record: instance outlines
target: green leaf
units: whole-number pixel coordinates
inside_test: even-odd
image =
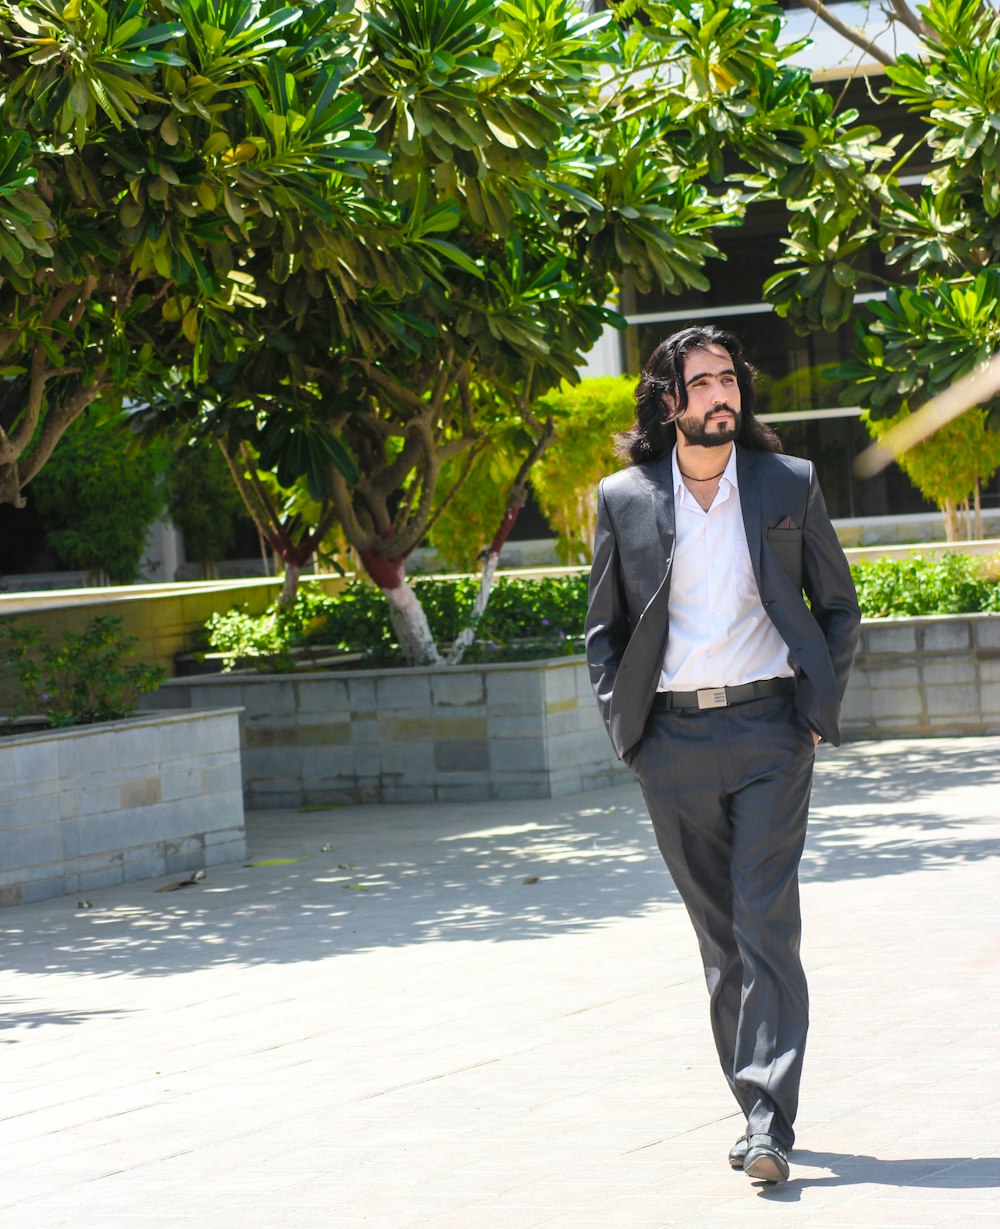
[[[462,250],[449,242],[437,239],[421,240],[424,246],[432,248],[456,266],[479,279],[483,279],[484,274],[480,266]]]
[[[305,861],[310,860],[311,855],[304,855],[295,857],[282,857],[257,860],[242,864],[248,868],[268,867],[289,865]]]

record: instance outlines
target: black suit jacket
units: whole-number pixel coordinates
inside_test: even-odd
[[[840,710],[859,636],[860,612],[847,561],[828,516],[812,463],[798,458],[737,447],[737,472],[741,507],[752,566],[764,608],[788,647],[798,681],[795,703],[802,719],[832,745],[840,745]],[[668,635],[668,600],[675,533],[671,455],[654,462],[634,466],[605,478],[599,486],[595,543],[586,629],[587,656],[593,688],[616,754],[626,760],[640,740],[659,679]]]

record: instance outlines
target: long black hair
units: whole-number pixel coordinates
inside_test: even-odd
[[[635,391],[636,420],[632,428],[616,437],[617,451],[633,465],[656,460],[670,452],[676,440],[676,420],[687,409],[688,399],[683,377],[684,358],[690,351],[714,345],[723,347],[731,356],[741,397],[741,425],[735,440],[740,446],[766,452],[783,452],[782,445],[776,431],[756,417],[755,370],[744,356],[742,344],[734,334],[711,325],[688,327],[659,343],[647,360]]]

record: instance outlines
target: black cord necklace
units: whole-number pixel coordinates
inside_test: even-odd
[[[725,473],[725,469],[728,468],[728,461],[726,466],[723,470],[716,474],[705,478],[697,478],[687,474],[678,466],[678,469],[684,479],[691,481],[700,482],[708,482],[719,478]]]

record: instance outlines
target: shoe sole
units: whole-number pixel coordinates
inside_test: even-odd
[[[777,1158],[768,1154],[763,1154],[744,1163],[743,1170],[749,1177],[772,1183],[779,1183],[785,1181],[788,1176],[788,1168],[783,1168]]]

